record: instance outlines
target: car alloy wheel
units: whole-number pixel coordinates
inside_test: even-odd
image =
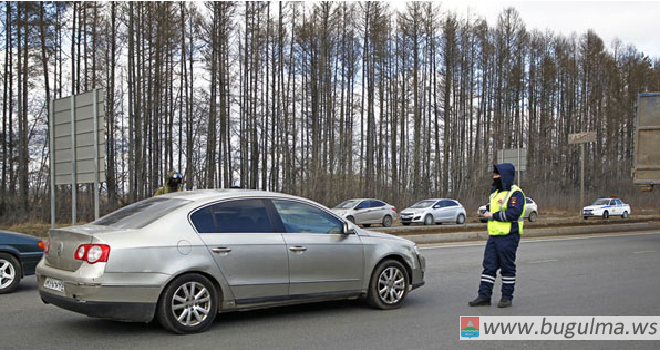
[[[608,219],[609,217],[609,213],[610,212],[607,211],[603,212],[602,217],[604,219]]]
[[[464,224],[465,222],[465,216],[463,214],[459,214],[457,217],[456,223],[460,225],[460,224]]]
[[[628,212],[626,212],[624,211],[622,215],[622,218],[627,218],[628,216]]]
[[[9,293],[13,291],[17,288],[20,281],[21,272],[19,263],[13,256],[4,253],[0,253],[0,294]]]
[[[405,290],[406,283],[405,282],[405,278],[402,272],[396,267],[388,267],[380,274],[378,282],[378,291],[381,301],[387,304],[394,304],[400,301],[403,297]]]
[[[383,219],[382,225],[385,227],[390,227],[392,225],[392,221],[393,221],[391,216],[390,215],[386,215]]]
[[[530,213],[528,218],[529,222],[535,222],[537,217],[537,216],[536,212],[531,212],[533,213]]]
[[[405,300],[409,289],[409,276],[407,271],[402,262],[388,259],[383,261],[376,266],[372,272],[368,290],[367,301],[371,307],[384,310],[400,308]]]
[[[427,214],[424,219],[424,223],[425,225],[429,225],[433,224],[433,219],[432,215],[428,214]]]
[[[204,286],[196,282],[188,282],[178,287],[173,296],[171,303],[171,308],[174,315],[178,322],[185,326],[194,326],[200,324],[208,317],[211,307],[210,293]]]
[[[165,288],[158,302],[156,313],[156,318],[166,330],[176,333],[194,333],[203,331],[209,328],[216,316],[218,301],[217,292],[214,284],[207,278],[201,274],[191,273],[176,278]]]

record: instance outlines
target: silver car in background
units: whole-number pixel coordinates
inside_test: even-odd
[[[465,224],[466,212],[464,206],[457,201],[447,198],[434,198],[420,201],[402,210],[400,220],[403,225],[409,225],[412,223],[422,223],[426,225],[448,223]]]
[[[127,321],[148,322],[155,318],[168,330],[177,333],[203,332],[211,325],[217,313],[327,300],[365,298],[371,306],[380,309],[393,309],[401,306],[409,291],[424,285],[425,260],[414,243],[395,236],[363,230],[342,220],[325,207],[306,199],[282,194],[241,190],[206,190],[166,194],[129,205],[90,224],[50,230],[47,251],[37,268],[39,292],[43,302],[93,317]]]
[[[530,197],[526,197],[526,203],[525,214],[524,218],[527,218],[529,222],[536,222],[538,215],[538,206],[536,202]],[[488,221],[483,218],[483,214],[487,211],[488,204],[479,207],[477,211],[477,217],[482,223],[486,223]]]
[[[371,198],[355,198],[343,202],[331,209],[336,214],[356,224],[368,227],[374,224],[379,224],[385,227],[389,227],[397,218],[396,207],[379,200]]]

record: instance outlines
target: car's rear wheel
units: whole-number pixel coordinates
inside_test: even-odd
[[[379,309],[387,310],[388,309],[395,309],[400,307],[404,301],[407,295],[409,287],[409,279],[407,271],[401,262],[394,260],[385,260],[378,265],[374,270],[371,277],[367,299],[370,306]]]
[[[12,292],[17,288],[21,278],[22,274],[21,269],[21,265],[15,257],[9,254],[5,253],[0,253],[0,294],[3,294]]]
[[[383,219],[382,224],[384,227],[388,227],[392,226],[393,220],[392,216],[388,215],[386,215]]]
[[[585,221],[588,220],[588,216],[584,216],[584,219]]]
[[[195,333],[207,330],[213,322],[217,314],[218,302],[217,292],[213,283],[203,275],[193,273],[179,276],[169,284],[163,292],[159,300],[156,312],[156,318],[166,330],[176,333]]]
[[[529,222],[535,222],[537,218],[537,213],[535,212],[533,212],[529,214],[528,218]]]
[[[460,225],[461,225],[465,223],[465,216],[464,214],[460,214],[457,216],[456,223]]]
[[[604,211],[602,215],[603,220],[604,219],[608,219],[609,217],[609,213],[608,211]]]
[[[433,224],[433,218],[431,214],[427,214],[424,219],[424,223],[425,225],[429,225]]]
[[[627,218],[628,216],[628,212],[624,211],[622,214],[622,218]]]

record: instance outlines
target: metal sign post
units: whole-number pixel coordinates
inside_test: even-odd
[[[53,189],[58,185],[72,185],[72,222],[75,226],[77,219],[77,184],[92,183],[94,192],[94,215],[97,220],[100,215],[100,183],[105,180],[105,152],[104,141],[105,125],[103,121],[104,113],[104,98],[105,94],[103,89],[96,89],[90,92],[51,101],[50,116],[50,149],[51,185]],[[54,227],[55,221],[55,193],[51,189],[51,226]]]
[[[584,191],[584,187],[585,149],[584,143],[596,142],[596,134],[592,132],[586,132],[584,133],[577,133],[568,135],[568,144],[580,144],[580,163],[581,161],[580,170],[580,207],[584,209],[584,198],[585,196]]]

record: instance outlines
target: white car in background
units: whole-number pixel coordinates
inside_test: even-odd
[[[622,218],[626,218],[630,215],[631,211],[630,205],[624,203],[617,197],[600,197],[592,204],[583,208],[582,215],[586,221],[589,217],[601,217],[606,220],[610,216],[621,216]]]
[[[466,212],[464,206],[456,200],[445,198],[434,198],[420,201],[401,211],[400,221],[404,225],[409,225],[412,223],[423,223],[424,225],[439,224],[451,222],[458,224],[465,224]]]
[[[389,227],[397,218],[396,207],[379,200],[371,198],[354,198],[343,202],[331,209],[332,212],[353,223],[367,227],[373,224],[380,224],[384,227]]]
[[[537,218],[538,214],[538,206],[536,202],[530,197],[526,197],[526,203],[525,214],[524,218],[527,218],[531,222],[535,222]],[[488,221],[483,218],[483,214],[487,211],[488,204],[479,207],[477,211],[477,216],[479,220],[484,224]]]

